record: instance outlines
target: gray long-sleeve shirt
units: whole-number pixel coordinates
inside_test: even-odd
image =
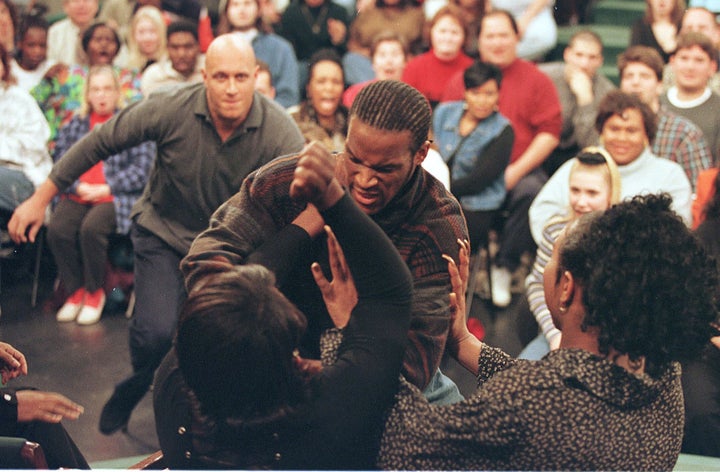
[[[150,231],[182,254],[186,253],[196,235],[208,226],[209,218],[216,208],[239,190],[243,180],[250,172],[278,156],[300,151],[305,141],[294,121],[276,104],[256,93],[249,114],[241,126],[224,142],[216,132],[208,108],[204,83],[154,94],[128,107],[73,146],[53,168],[49,178],[61,190],[72,184],[83,172],[102,159],[148,140],[157,142],[157,157],[145,190],[133,209],[131,216],[137,224]]]

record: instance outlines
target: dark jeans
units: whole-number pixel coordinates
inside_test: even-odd
[[[543,170],[538,168],[521,179],[515,187],[509,191],[501,210],[506,217],[500,237],[500,247],[495,262],[498,266],[507,268],[512,272],[516,270],[520,263],[520,258],[524,252],[535,253],[536,245],[530,232],[528,212],[533,201],[547,180],[547,176]]]
[[[72,439],[60,423],[46,423],[38,421],[33,421],[26,423],[5,422],[0,424],[0,435],[4,436],[19,437],[38,443],[42,447],[49,469],[63,468],[74,469],[91,469]]]
[[[154,372],[169,349],[175,332],[180,308],[186,297],[184,281],[178,265],[183,256],[155,235],[141,227],[133,225],[131,235],[135,257],[134,267],[135,297],[134,315],[131,322],[129,342],[133,374],[116,388],[130,400],[139,401],[149,388],[152,382]]]
[[[25,175],[22,171],[10,169],[0,165],[0,209],[7,210],[11,212],[21,203],[32,195],[35,189],[31,181]]]
[[[682,452],[692,454],[720,457],[720,349],[710,346],[704,356],[700,359],[683,365],[682,376],[682,381],[685,405],[685,415],[686,419],[685,432],[683,439]]]
[[[470,238],[471,250],[474,254],[479,250],[487,245],[489,230],[493,228],[499,210],[476,211],[463,209],[464,212]]]
[[[56,207],[47,225],[47,240],[57,265],[59,276],[69,295],[82,287],[92,293],[103,286],[106,267],[109,236],[116,231],[116,218],[114,204],[110,202],[94,205],[82,204],[69,199],[62,199]]]

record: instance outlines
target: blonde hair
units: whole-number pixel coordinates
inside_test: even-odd
[[[602,168],[606,178],[606,181],[610,188],[610,205],[619,203],[621,199],[621,180],[617,165],[608,152],[600,147],[590,146],[581,150],[573,160],[569,175],[568,180],[578,168],[593,169]],[[571,220],[577,217],[572,208],[569,208],[568,215]],[[602,161],[598,159],[601,157]]]
[[[90,83],[93,77],[104,74],[109,74],[112,78],[115,89],[118,93],[118,100],[116,105],[116,109],[124,108],[125,104],[124,97],[121,91],[119,79],[112,66],[108,65],[96,65],[98,66],[93,66],[89,69],[83,88],[82,103],[78,114],[82,117],[86,117],[93,111],[88,98],[90,86]]]
[[[143,69],[149,58],[157,61],[163,59],[167,53],[167,40],[166,35],[167,27],[162,12],[156,7],[149,4],[138,9],[134,14],[132,18],[127,39],[128,53],[128,60],[127,67],[133,69]],[[148,58],[141,53],[135,37],[135,30],[141,19],[147,19],[151,21],[157,30],[159,45],[158,50],[155,56]]]

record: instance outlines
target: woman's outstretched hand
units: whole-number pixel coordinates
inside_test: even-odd
[[[358,301],[358,296],[352,275],[348,266],[342,249],[330,227],[325,225],[327,237],[328,250],[332,281],[328,281],[324,274],[320,265],[316,262],[312,264],[311,268],[314,279],[320,290],[331,318],[336,327],[341,329],[345,327],[349,321],[351,313]]]
[[[447,345],[448,352],[462,365],[473,374],[477,376],[478,366],[478,360],[483,344],[468,330],[466,308],[465,302],[469,276],[469,269],[470,251],[469,242],[465,240],[458,240],[459,250],[459,265],[449,255],[442,255],[448,262],[448,271],[451,283],[450,303],[451,315],[451,325]]]

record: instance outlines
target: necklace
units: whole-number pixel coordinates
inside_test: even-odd
[[[328,14],[329,9],[326,3],[323,4],[317,17],[318,18],[314,18],[308,6],[303,3],[300,8],[304,18],[311,28],[312,32],[316,35],[320,34],[323,23],[326,21]]]

